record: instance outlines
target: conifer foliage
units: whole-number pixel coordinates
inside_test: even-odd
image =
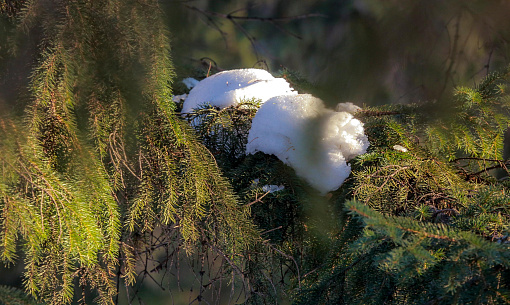
[[[490,75],[475,88],[458,88],[448,117],[442,117],[436,112],[431,112],[430,105],[392,106],[361,111],[358,115],[364,122],[371,145],[368,153],[354,159],[351,186],[345,186],[348,196],[336,200],[347,212],[339,217],[339,235],[331,240],[331,251],[327,262],[319,267],[320,271],[307,279],[295,299],[295,304],[506,304],[510,303],[509,208],[507,160],[503,156],[504,134],[509,122],[507,83],[509,75],[507,70]],[[499,169],[505,170],[498,175],[494,171]]]
[[[137,287],[148,277],[169,275],[183,256],[195,261],[195,281],[199,286],[190,303],[204,301],[205,290],[211,290],[217,304],[222,300],[218,292],[226,281],[231,285],[230,303],[275,304],[280,301],[307,304],[510,304],[510,200],[507,153],[503,137],[510,123],[508,85],[510,69],[490,75],[474,88],[458,87],[447,116],[442,116],[432,104],[367,107],[354,115],[362,121],[371,145],[367,153],[350,160],[351,175],[338,190],[322,196],[273,155],[244,154],[252,118],[260,105],[257,100],[242,101],[236,106],[220,109],[205,105],[182,117],[172,101],[171,83],[174,76],[169,41],[156,0],[86,0],[28,1],[0,0],[0,24],[10,30],[0,51],[1,61],[17,58],[18,46],[27,38],[36,41],[27,92],[8,104],[24,105],[23,113],[4,113],[0,118],[0,258],[5,264],[24,263],[24,291],[0,285],[0,304],[49,304],[90,303],[92,294],[97,304],[117,304],[120,284]],[[300,92],[312,86],[288,71],[282,72]],[[130,302],[135,297],[126,289]]]
[[[147,240],[143,237],[162,226],[176,226],[186,249],[191,253],[199,241],[205,240],[233,261],[236,254],[258,240],[258,234],[248,217],[249,210],[238,204],[227,181],[222,176],[209,152],[195,138],[189,127],[175,117],[170,85],[174,76],[167,33],[160,17],[157,1],[106,0],[90,1],[2,1],[1,16],[15,25],[10,40],[14,46],[24,38],[37,39],[33,71],[30,78],[28,104],[22,117],[4,115],[1,119],[0,236],[2,261],[12,263],[22,257],[25,265],[25,289],[34,297],[50,304],[67,304],[72,301],[78,288],[93,288],[100,304],[111,304],[117,292],[116,282],[121,274],[128,283],[133,283],[137,271],[134,259],[137,249]],[[84,293],[80,302],[87,303]]]

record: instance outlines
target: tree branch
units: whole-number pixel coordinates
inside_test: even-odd
[[[290,31],[283,27],[277,23],[286,23],[292,21],[313,18],[327,18],[327,15],[316,13],[312,13],[293,16],[281,17],[270,17],[248,16],[241,16],[233,15],[243,9],[235,10],[227,14],[204,10],[192,5],[186,4],[188,2],[182,2],[183,6],[206,17],[210,24],[217,30],[218,30],[226,42],[226,33],[220,29],[216,22],[211,17],[215,17],[229,20],[237,27],[250,42],[256,53],[255,44],[256,38],[250,35],[247,31],[238,21],[245,21],[266,22],[271,24],[283,33],[298,39],[302,39],[302,37]]]
[[[288,22],[290,21],[304,19],[320,17],[325,18],[328,16],[326,15],[317,13],[313,13],[293,16],[273,18],[273,17],[244,16],[239,16],[231,15],[238,11],[234,11],[230,13],[226,14],[204,10],[203,10],[191,5],[183,4],[185,7],[207,15],[218,17],[226,19],[234,19],[248,21],[253,21],[268,22],[272,23],[277,22]]]

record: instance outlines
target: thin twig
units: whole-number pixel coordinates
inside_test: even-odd
[[[495,169],[502,168],[506,168],[507,165],[510,165],[510,162],[506,163],[503,163],[490,167],[485,168],[482,170],[478,172],[469,175],[472,176],[477,176],[485,172]]]
[[[233,14],[245,9],[235,10],[227,14],[220,13],[201,9],[195,6],[187,4],[183,2],[183,6],[193,11],[195,11],[207,18],[208,22],[219,32],[227,45],[227,33],[221,30],[220,26],[211,18],[214,17],[226,19],[232,22],[234,26],[236,26],[250,42],[258,59],[258,54],[255,43],[256,39],[246,31],[244,27],[240,25],[237,21],[265,22],[269,23],[282,32],[293,37],[301,40],[302,37],[288,30],[280,25],[279,23],[286,23],[295,20],[299,20],[313,18],[326,18],[329,16],[318,13],[312,13],[300,15],[284,17],[269,17],[247,16],[238,16]]]
[[[505,160],[491,159],[482,158],[474,157],[462,157],[455,159],[450,162],[454,162],[462,160],[475,160],[479,161],[496,162],[506,162]]]
[[[193,10],[212,16],[228,19],[234,19],[248,21],[276,22],[288,22],[294,20],[313,18],[319,17],[323,18],[327,18],[328,16],[323,14],[317,13],[313,13],[293,16],[283,17],[279,17],[275,18],[271,17],[236,16],[231,14],[236,13],[236,11],[226,14],[215,12],[200,9],[194,6],[183,4],[187,8]]]
[[[301,288],[301,279],[299,266],[293,256],[287,254],[278,249],[272,245],[270,243],[266,242],[266,245],[273,250],[277,252],[281,255],[287,258],[292,260],[294,263],[296,268],[298,284],[299,288]]]
[[[266,195],[270,193],[270,191],[267,191],[266,193],[259,198],[256,198],[256,200],[251,202],[250,203],[245,206],[248,207],[258,202],[261,202],[261,199],[265,197]]]
[[[279,227],[274,228],[263,232],[259,234],[263,235],[283,228],[283,226],[279,226]]]

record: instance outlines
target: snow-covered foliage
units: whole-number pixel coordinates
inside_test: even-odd
[[[246,100],[255,98],[260,100],[262,104],[267,100],[275,96],[290,94],[297,94],[285,79],[273,77],[269,72],[261,69],[238,69],[225,71],[218,73],[206,78],[198,83],[196,83],[190,92],[183,105],[182,113],[189,113],[194,109],[198,108],[203,105],[209,105],[220,108],[223,108],[236,105],[242,100]]]
[[[358,155],[366,152],[369,143],[367,138],[364,134],[363,124],[346,111],[337,112],[326,108],[321,100],[308,94],[288,95],[274,97],[263,104],[255,116],[249,134],[246,152],[252,154],[259,151],[277,156],[281,161],[294,168],[297,174],[323,194],[337,189],[350,174],[350,166],[346,162]],[[340,106],[341,109],[354,110],[353,104]]]
[[[368,146],[368,140],[364,133],[363,124],[352,116],[361,108],[351,103],[338,104],[334,110],[326,108],[321,100],[308,94],[299,94],[291,88],[288,82],[282,78],[275,78],[265,70],[255,69],[241,69],[220,72],[197,83],[190,82],[194,85],[184,102],[182,113],[187,114],[192,113],[190,124],[198,130],[205,124],[208,132],[208,136],[217,139],[221,138],[227,143],[219,143],[213,147],[229,147],[229,137],[220,137],[223,133],[222,125],[215,129],[209,119],[212,115],[202,114],[206,107],[214,107],[218,109],[239,105],[243,100],[258,99],[261,105],[253,120],[249,134],[235,133],[245,141],[247,136],[246,154],[252,154],[259,152],[275,155],[283,162],[292,167],[298,175],[323,194],[337,189],[350,174],[350,166],[346,162],[360,154],[365,153]],[[280,190],[278,186],[266,186],[267,191]],[[234,155],[242,154],[242,150]]]

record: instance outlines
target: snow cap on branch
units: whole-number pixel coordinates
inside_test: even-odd
[[[363,124],[346,111],[337,112],[326,108],[321,100],[308,94],[278,96],[270,99],[264,103],[254,117],[249,135],[246,150],[247,154],[253,154],[259,151],[277,156],[281,161],[294,168],[297,175],[303,178],[312,186],[323,194],[337,189],[350,174],[350,166],[346,162],[358,155],[366,152],[369,144],[363,129]],[[338,107],[337,109],[353,108],[352,104]]]
[[[202,105],[208,105],[223,108],[236,105],[242,100],[255,98],[260,99],[262,103],[275,96],[290,94],[298,94],[290,86],[288,82],[282,78],[275,78],[267,71],[260,69],[238,69],[220,72],[202,80],[193,87],[183,105],[182,113],[188,113]]]

